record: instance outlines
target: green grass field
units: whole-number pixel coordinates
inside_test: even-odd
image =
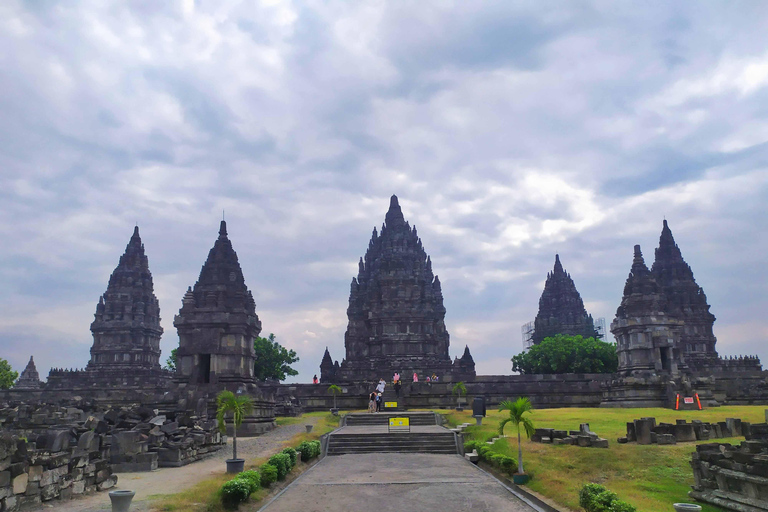
[[[579,423],[589,423],[591,430],[610,441],[609,449],[587,448],[565,445],[558,446],[531,442],[523,436],[523,460],[526,472],[533,476],[527,487],[561,505],[574,510],[581,510],[578,504],[578,492],[583,483],[592,482],[604,485],[643,512],[660,512],[672,509],[671,504],[677,502],[691,502],[687,495],[694,480],[689,461],[697,443],[685,443],[661,446],[656,445],[640,446],[635,443],[617,444],[617,438],[626,435],[626,422],[643,417],[655,417],[658,422],[674,423],[676,419],[699,420],[711,422],[724,421],[726,417],[740,418],[751,423],[765,423],[764,406],[729,406],[696,411],[675,411],[661,408],[629,409],[570,408],[534,410],[532,417],[536,428],[554,428],[564,430],[578,430]],[[465,439],[487,439],[494,436],[503,413],[490,410],[481,427],[471,426],[466,430]],[[514,426],[508,425],[504,431],[509,437],[498,440],[494,445],[494,449],[517,458],[517,434]],[[442,411],[451,424],[476,423],[470,411]],[[705,512],[721,511],[717,507],[701,504]],[[744,438],[733,437],[722,441],[737,444]]]

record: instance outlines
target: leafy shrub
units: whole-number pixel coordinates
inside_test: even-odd
[[[237,505],[246,501],[250,495],[250,484],[248,480],[239,478],[234,479],[226,482],[222,487],[221,491],[222,503],[228,508],[232,508],[237,507]]]
[[[258,471],[252,470],[242,472],[237,475],[236,479],[240,479],[244,480],[248,482],[250,487],[250,493],[252,493],[259,489],[261,484],[261,477]]]
[[[280,480],[284,479],[287,474],[291,470],[290,459],[289,455],[281,452],[274,455],[268,459],[268,463],[276,467],[278,472],[278,479]]]
[[[517,469],[517,461],[512,457],[504,455],[501,455],[497,463],[498,467],[503,471],[508,474],[513,474]]]
[[[464,443],[464,449],[465,453],[469,453],[473,451],[477,450],[478,446],[479,446],[479,442],[474,440],[469,440]]]
[[[611,505],[609,509],[608,508],[609,512],[637,512],[637,508],[622,500],[615,500]]]
[[[269,463],[266,463],[261,466],[259,470],[261,477],[261,485],[267,487],[278,479],[278,469],[273,465]]]
[[[594,496],[592,504],[593,509],[588,512],[610,512],[611,505],[616,501],[620,500],[619,499],[617,494],[608,490],[606,490]]]
[[[310,460],[315,457],[319,456],[321,451],[321,445],[319,441],[302,441],[295,450],[301,454],[301,460],[306,462]]]
[[[296,465],[297,461],[297,451],[293,448],[289,447],[282,450],[282,453],[284,453],[288,455],[290,459],[290,466],[291,470]]]
[[[604,486],[593,483],[588,483],[583,486],[579,492],[579,505],[588,512],[592,512],[593,508],[594,498],[599,494],[607,490]]]

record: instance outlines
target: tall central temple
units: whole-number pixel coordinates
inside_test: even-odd
[[[416,230],[404,218],[397,197],[393,195],[380,234],[374,229],[365,257],[360,259],[358,276],[352,279],[348,311],[348,326],[345,335],[346,358],[338,368],[330,364],[330,355],[324,359],[320,374],[323,381],[350,381],[373,380],[381,377],[388,378],[396,371],[405,376],[415,373],[423,377],[434,373],[441,377],[457,372],[474,377],[474,364],[467,348],[462,358],[452,362],[449,355],[449,337],[444,321],[446,312],[439,278],[433,274],[431,259],[426,253]]]

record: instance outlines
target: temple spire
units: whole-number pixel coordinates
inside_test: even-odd
[[[226,238],[227,236],[227,232],[226,221],[222,220],[220,224],[219,234],[220,238]]]
[[[390,206],[388,211],[385,217],[385,223],[387,227],[392,227],[397,224],[403,224],[405,220],[396,195],[392,195],[390,199]]]

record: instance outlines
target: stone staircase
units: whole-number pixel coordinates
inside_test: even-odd
[[[401,413],[355,414],[346,415],[342,420],[343,428],[328,437],[327,455],[386,452],[456,454],[458,453],[457,441],[458,437],[456,432],[438,426],[438,416],[431,412],[399,412]],[[411,428],[410,432],[389,433],[388,428],[390,417],[408,417]]]
[[[343,417],[342,424],[346,426],[377,425],[381,425],[388,426],[390,417],[408,417],[411,426],[418,426],[437,425],[439,424],[437,415],[433,412],[402,412],[364,413],[358,413],[348,414]]]

